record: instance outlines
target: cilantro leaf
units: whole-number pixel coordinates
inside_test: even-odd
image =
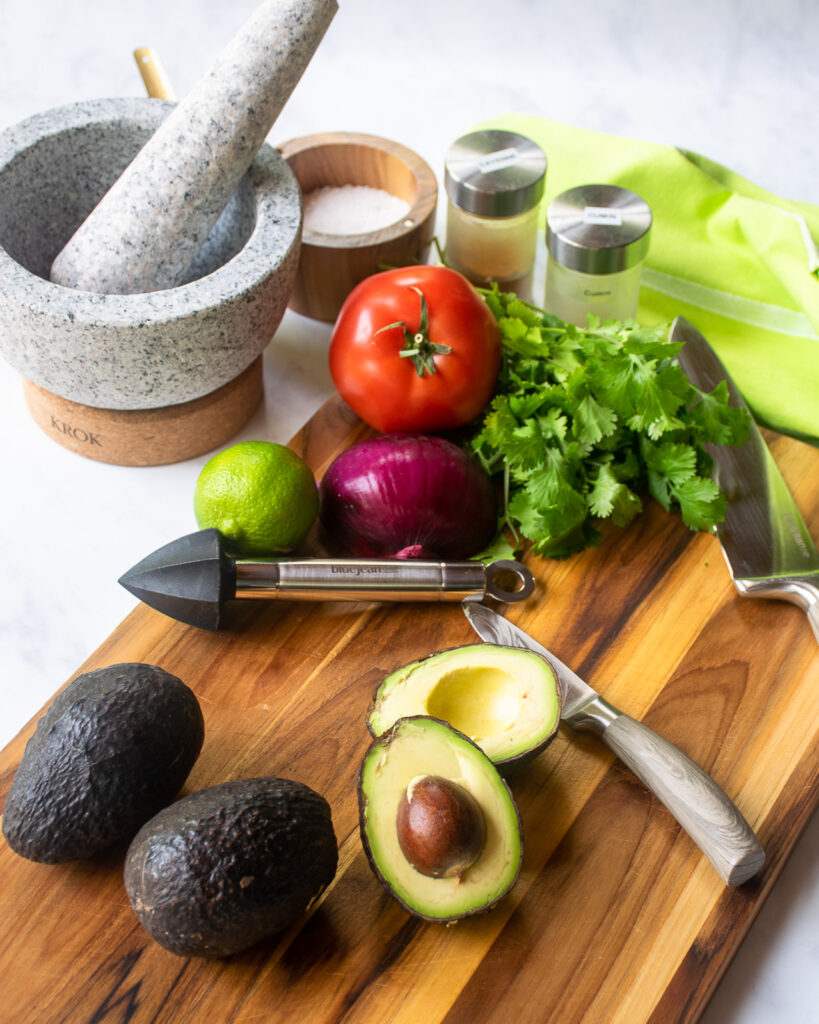
[[[534,538],[533,545],[536,554],[557,558],[563,558],[597,542],[599,535],[587,521],[588,510],[582,497],[576,491],[566,490],[566,502],[560,505],[541,505],[530,489],[526,487],[516,492],[510,502],[509,513],[519,523],[521,532],[530,539]]]
[[[629,419],[636,412],[636,402],[641,390],[640,385],[634,374],[635,363],[624,353],[616,353],[604,362],[599,362],[591,368],[588,375],[590,384],[599,400],[607,404],[624,420]]]
[[[656,359],[667,359],[678,354],[683,343],[669,342],[667,326],[662,324],[651,327],[638,327],[629,332],[623,346],[626,352]]]
[[[700,427],[704,439],[713,443],[739,445],[744,443],[748,438],[750,427],[749,419],[746,410],[728,405],[729,396],[727,382],[723,380],[709,393],[698,392],[700,400],[689,409],[689,416],[693,423]]]
[[[692,477],[697,469],[697,452],[691,445],[669,441],[656,444],[645,438],[641,445],[641,451],[646,469],[649,492],[667,511],[671,510],[673,503],[673,486],[684,482]]]
[[[552,406],[547,413],[539,418],[539,425],[541,433],[544,437],[554,439],[558,441],[563,441],[566,436],[568,428],[568,418],[558,406]]]
[[[727,502],[714,481],[698,477],[693,477],[680,484],[672,486],[671,493],[679,504],[683,522],[693,530],[708,530],[724,518]]]
[[[565,473],[562,457],[553,449],[547,449],[547,454],[542,464],[526,478],[525,488],[537,506],[543,509],[565,507],[568,516],[573,517],[583,506],[582,496],[574,488]]]
[[[515,549],[501,530],[500,530],[493,540],[480,552],[472,557],[470,560],[481,561],[487,566],[498,560],[511,559],[515,558]]]
[[[501,448],[504,442],[504,438],[515,430],[518,424],[518,420],[511,410],[509,398],[501,394],[495,398],[491,404],[489,412],[485,416],[482,434],[486,442],[490,447]]]
[[[623,483],[618,480],[610,462],[606,462],[601,466],[588,496],[588,506],[592,514],[599,518],[608,518],[610,515],[617,526],[626,526],[642,509],[642,503],[637,495]]]
[[[683,403],[683,399],[672,390],[668,390],[658,376],[653,379],[645,380],[641,393],[635,404],[635,414],[627,421],[630,428],[636,431],[643,431],[656,440],[668,431],[683,427],[683,422],[675,415]]]
[[[505,439],[503,449],[508,463],[512,469],[526,470],[535,468],[548,458],[549,452],[546,440],[541,433],[538,420],[530,419],[512,430]]]
[[[543,403],[544,399],[542,395],[537,391],[532,391],[508,396],[509,409],[518,420],[525,420],[535,414]]]
[[[592,444],[613,433],[617,424],[617,415],[611,408],[597,402],[591,394],[587,392],[574,411],[574,418],[572,426],[573,433],[581,440]]]
[[[644,447],[644,457],[648,469],[658,473],[665,477],[672,484],[679,484],[693,476],[696,470],[697,461],[695,449],[690,445],[671,442],[666,442],[658,445],[648,444]]]

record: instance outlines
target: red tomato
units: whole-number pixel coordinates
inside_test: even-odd
[[[329,365],[332,379],[342,398],[361,419],[382,433],[401,432],[433,433],[458,427],[475,418],[489,402],[500,365],[501,352],[500,333],[493,314],[476,290],[460,273],[442,266],[415,266],[382,272],[365,279],[348,295],[336,322],[329,346]]]

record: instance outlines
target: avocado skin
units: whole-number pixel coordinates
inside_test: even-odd
[[[2,830],[10,847],[22,857],[47,864],[90,858],[131,837],[146,820],[171,801],[185,781],[205,740],[202,711],[193,692],[177,677],[154,665],[123,662],[80,675],[54,700],[27,744],[4,808]]]
[[[337,870],[338,848],[327,800],[304,784],[274,776],[226,782],[195,792],[161,811],[141,828],[128,849],[124,874],[125,886],[134,912],[151,937],[170,952],[183,956],[220,957],[232,955],[291,925],[332,881]]]

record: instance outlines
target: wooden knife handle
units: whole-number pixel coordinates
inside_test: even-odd
[[[754,876],[764,866],[765,854],[748,823],[735,805],[713,779],[676,747],[646,726],[614,708],[598,696],[569,721],[571,725],[596,731],[608,746],[661,801],[704,853],[727,884],[738,885]]]

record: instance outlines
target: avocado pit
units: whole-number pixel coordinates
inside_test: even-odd
[[[433,878],[448,878],[462,875],[480,856],[486,841],[486,824],[480,806],[468,791],[451,780],[437,776],[421,775],[411,780],[399,804],[396,825],[399,845],[406,859],[420,873]]]

